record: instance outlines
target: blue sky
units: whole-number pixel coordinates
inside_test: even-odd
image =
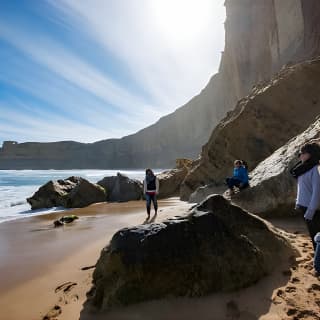
[[[224,43],[224,25],[225,15],[224,0],[37,0],[0,0],[0,146],[4,140],[27,141],[50,141],[73,140],[83,142],[91,142],[109,138],[118,138],[135,132],[155,122],[160,118],[184,104],[203,89],[212,75],[217,72]]]

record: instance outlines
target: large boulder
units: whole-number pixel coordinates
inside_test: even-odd
[[[159,193],[158,198],[165,198],[175,196],[179,196],[181,184],[189,171],[193,167],[195,162],[191,160],[183,158],[177,158],[176,161],[176,166],[174,169],[162,172],[157,175],[159,182]]]
[[[93,203],[106,201],[106,192],[101,186],[92,183],[80,177],[75,177],[73,176],[63,180],[49,181],[38,189],[32,197],[26,199],[29,204],[30,204],[32,209],[47,208],[62,206],[68,208],[75,208],[88,206]]]
[[[291,140],[282,147],[277,150],[269,157],[260,163],[251,173],[252,178],[250,182],[251,187],[233,196],[232,201],[244,208],[261,216],[272,216],[287,215],[292,213],[294,208],[296,195],[296,187],[297,183],[295,179],[290,175],[289,170],[298,160],[297,155],[300,147],[305,143],[311,140],[320,143],[320,119],[318,119],[305,131]]]
[[[180,188],[181,184],[183,181],[188,172],[187,168],[182,168],[180,169],[174,169],[162,172],[161,173],[157,175],[157,177],[159,181],[159,191],[158,198],[165,198],[175,196],[179,196]]]
[[[107,200],[111,202],[124,202],[132,200],[139,200],[142,198],[143,190],[142,183],[137,180],[128,178],[128,177],[118,172],[116,176],[106,177],[96,183],[101,186],[107,190]]]
[[[102,250],[93,275],[94,286],[91,292],[92,296],[88,302],[100,310],[104,310],[117,306],[126,305],[152,299],[156,299],[172,296],[201,296],[217,291],[229,291],[249,286],[273,270],[274,266],[279,265],[279,260],[292,254],[290,247],[279,231],[260,218],[244,211],[239,207],[232,205],[222,196],[214,195],[193,209],[187,215],[173,218],[163,222],[122,229],[114,235],[109,245]]]
[[[305,130],[314,121],[320,110],[320,88],[319,84],[320,72],[320,58],[286,67],[269,82],[254,87],[251,94],[238,102],[234,110],[227,115],[213,131],[208,143],[203,147],[200,162],[187,176],[182,184],[180,196],[182,200],[188,200],[191,193],[201,186],[211,183],[221,185],[226,177],[232,173],[232,164],[235,159],[244,159],[249,163],[250,167],[254,167],[293,137]]]

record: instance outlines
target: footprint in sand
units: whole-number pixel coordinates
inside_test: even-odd
[[[293,315],[297,314],[298,310],[299,309],[293,308],[289,308],[287,311],[287,315],[289,316],[293,316]]]
[[[96,266],[96,265],[94,265],[90,266],[82,267],[81,270],[84,270],[82,271],[87,270],[97,267]]]
[[[59,302],[62,303],[67,304],[71,302],[77,302],[75,301],[79,300],[79,296],[76,294],[72,294],[71,296],[71,290],[78,284],[74,282],[67,282],[60,285],[55,289],[55,293],[61,292],[62,294],[63,295],[59,297]]]
[[[285,292],[290,293],[296,292],[296,287],[293,286],[289,286],[285,288]]]
[[[320,285],[315,283],[313,284],[309,287],[307,291],[310,292],[316,291],[320,291]]]
[[[77,283],[73,282],[65,282],[67,283],[63,283],[63,284],[58,286],[57,288],[56,286],[55,293],[56,293],[60,291],[63,291],[64,293],[68,293],[73,287],[77,285]]]
[[[301,280],[297,277],[293,277],[290,281],[293,283],[299,283],[300,281]]]
[[[42,319],[43,320],[53,320],[62,313],[62,310],[60,306],[59,305],[55,305]]]
[[[281,289],[279,289],[276,294],[277,296],[281,298],[285,298],[285,292]]]

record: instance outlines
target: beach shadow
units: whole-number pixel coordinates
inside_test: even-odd
[[[150,220],[149,219],[149,223],[151,223],[155,222],[156,218],[157,218],[157,214],[154,214]]]
[[[155,222],[156,218],[157,218],[157,214],[154,214],[152,217],[148,216],[143,222],[142,224],[149,224]]]
[[[147,217],[143,222],[142,224],[147,224],[151,222],[149,222],[150,220],[150,216],[147,216]]]

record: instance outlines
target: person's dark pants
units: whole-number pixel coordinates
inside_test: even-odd
[[[158,207],[156,194],[150,194],[146,193],[145,195],[146,199],[146,205],[148,217],[150,215],[151,207],[151,201],[152,201],[154,208],[156,214],[157,212]]]
[[[229,189],[233,189],[234,186],[239,187],[241,183],[241,181],[235,178],[226,178],[226,182],[229,188]]]
[[[313,245],[315,251],[316,249],[316,244],[314,240],[315,235],[319,232],[320,232],[320,210],[317,210],[314,215],[312,220],[305,220],[309,234],[311,238]],[[303,213],[304,214],[306,212],[307,208],[305,207],[299,206],[299,208]]]

